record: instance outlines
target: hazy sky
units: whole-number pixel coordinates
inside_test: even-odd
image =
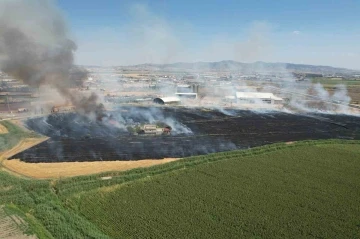
[[[300,0],[280,0],[274,1],[262,0],[252,1],[230,0],[151,0],[146,1],[122,0],[58,0],[58,5],[66,17],[72,33],[79,46],[76,56],[77,64],[106,65],[126,65],[144,63],[169,63],[181,61],[208,61],[235,60],[245,62],[264,61],[327,65],[360,69],[360,0]]]

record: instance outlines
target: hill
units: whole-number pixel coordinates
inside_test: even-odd
[[[144,69],[154,71],[169,71],[184,70],[207,71],[228,71],[245,72],[243,73],[252,72],[261,72],[265,71],[277,72],[281,71],[302,72],[310,73],[329,74],[353,74],[359,72],[359,71],[349,69],[327,66],[309,65],[303,64],[281,63],[253,62],[255,63],[244,63],[235,61],[227,60],[228,61],[210,62],[195,62],[193,63],[181,62],[169,64],[142,64],[138,65],[117,67],[117,69]]]

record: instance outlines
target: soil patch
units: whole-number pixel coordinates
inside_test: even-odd
[[[19,217],[15,215],[7,215],[3,207],[4,206],[0,206],[0,238],[5,239],[36,239],[37,237],[33,235],[25,235],[23,230],[27,229],[28,225]]]

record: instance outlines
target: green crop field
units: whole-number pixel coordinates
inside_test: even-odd
[[[50,180],[35,180],[16,177],[0,170],[0,205],[5,210],[23,219],[27,226],[26,233],[35,234],[40,238],[239,238],[305,238],[309,237],[328,238],[360,238],[360,141],[327,140],[325,141],[304,141],[291,144],[280,143],[246,150],[219,153],[187,158],[167,164],[121,172],[113,172],[79,177]],[[106,175],[108,180],[101,180]]]
[[[318,77],[314,77],[316,78],[312,78],[312,83],[320,83],[327,87],[333,87],[340,84],[345,85],[349,87],[353,87],[360,86],[360,80],[358,79],[343,79],[345,80],[338,78],[332,78]]]
[[[106,190],[101,189],[82,194],[77,199],[79,212],[99,227],[103,231],[114,238],[130,237],[135,238],[201,238],[270,237],[274,238],[315,237],[321,238],[360,237],[360,145],[317,145],[282,150],[255,156],[234,158],[174,171],[166,174],[149,177]]]

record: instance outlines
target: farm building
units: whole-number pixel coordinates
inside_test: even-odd
[[[154,103],[162,105],[169,105],[180,104],[180,99],[177,97],[162,97],[160,98],[155,98],[153,101]]]
[[[163,128],[159,128],[155,125],[144,125],[140,131],[139,130],[138,134],[155,135],[170,135],[171,133],[171,127],[167,126]]]
[[[52,114],[53,113],[57,113],[70,112],[75,110],[75,106],[71,105],[61,105],[57,106],[53,106],[51,109]]]
[[[180,98],[195,99],[197,99],[198,95],[197,93],[176,93],[174,94]]]
[[[176,91],[178,92],[176,93],[198,93],[199,89],[199,85],[197,84],[179,84],[181,85],[177,85]]]
[[[253,92],[236,92],[236,98],[238,103],[258,103],[277,104],[281,104],[283,103],[283,99],[274,95],[273,93]]]
[[[197,99],[199,90],[199,85],[195,84],[187,85],[177,85],[177,87],[175,95],[181,98],[196,99]]]

